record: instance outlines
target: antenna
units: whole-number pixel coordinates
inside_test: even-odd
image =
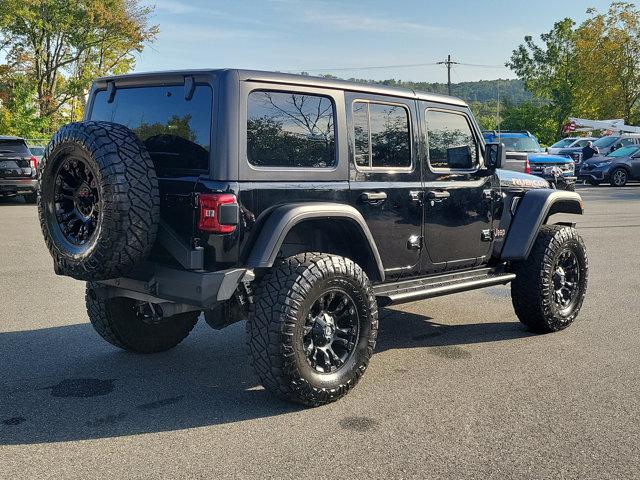
[[[496,117],[497,127],[498,133],[500,134],[501,127],[500,114],[500,81],[499,79],[496,83],[497,87],[497,119]]]

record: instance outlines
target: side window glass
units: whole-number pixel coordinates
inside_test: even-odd
[[[478,165],[478,148],[471,128],[464,114],[434,110],[427,110],[426,113],[429,159],[430,166],[435,169],[472,169]]]
[[[353,111],[354,133],[355,143],[354,147],[355,155],[355,162],[358,167],[370,167],[370,140],[369,117],[369,104],[364,102],[355,102],[353,105]]]
[[[408,110],[402,106],[370,102],[353,102],[354,142],[355,162],[358,167],[386,169],[411,168],[411,154],[410,119]]]
[[[336,165],[334,115],[334,107],[331,99],[323,96],[290,92],[252,91],[248,98],[247,137],[247,156],[251,165],[267,167],[317,168],[330,167]]]

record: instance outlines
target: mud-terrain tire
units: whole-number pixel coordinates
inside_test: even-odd
[[[621,167],[617,167],[610,174],[610,185],[616,187],[622,187],[626,185],[628,181],[629,177],[627,170]]]
[[[564,190],[574,192],[576,191],[576,184],[572,182],[570,183],[566,183],[564,189]]]
[[[533,331],[540,333],[547,333],[561,330],[569,326],[576,318],[581,308],[586,292],[588,276],[588,263],[585,246],[576,229],[568,226],[555,225],[551,226],[546,225],[541,228],[527,260],[514,263],[513,267],[516,276],[511,285],[512,304],[519,320]]]
[[[168,350],[176,346],[186,338],[197,323],[200,312],[188,312],[163,318],[158,321],[146,321],[137,306],[138,302],[132,299],[121,297],[101,299],[94,290],[100,286],[92,282],[87,282],[85,299],[87,311],[91,324],[99,335],[112,345],[125,350],[138,353],[155,353]]]
[[[350,259],[323,253],[303,253],[280,261],[262,278],[257,290],[247,324],[247,335],[252,365],[263,386],[283,398],[308,406],[319,406],[337,400],[353,388],[364,373],[375,348],[378,326],[377,305],[369,279],[362,269]]]
[[[106,122],[78,122],[63,126],[54,136],[48,146],[40,166],[38,209],[41,227],[48,248],[53,258],[56,272],[82,280],[101,280],[123,276],[135,265],[146,258],[155,241],[159,219],[159,190],[154,166],[146,149],[134,133],[125,126]]]

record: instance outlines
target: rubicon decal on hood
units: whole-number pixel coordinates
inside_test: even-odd
[[[547,181],[542,179],[517,178],[516,178],[508,179],[506,183],[510,183],[510,185],[522,187],[541,187],[545,188],[549,185]]]
[[[500,180],[500,184],[502,187],[537,188],[549,188],[549,184],[545,179],[531,175],[513,171],[498,169],[498,175]]]

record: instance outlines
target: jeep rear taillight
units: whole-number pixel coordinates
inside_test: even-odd
[[[528,158],[526,161],[525,159],[524,173],[529,174],[531,173],[531,169],[530,164]]]
[[[238,221],[238,206],[236,196],[232,194],[200,194],[198,197],[199,215],[198,230],[205,232],[224,234],[231,233],[235,230]]]
[[[31,166],[33,170],[34,174],[37,170],[37,159],[36,157],[32,155],[30,158]]]

